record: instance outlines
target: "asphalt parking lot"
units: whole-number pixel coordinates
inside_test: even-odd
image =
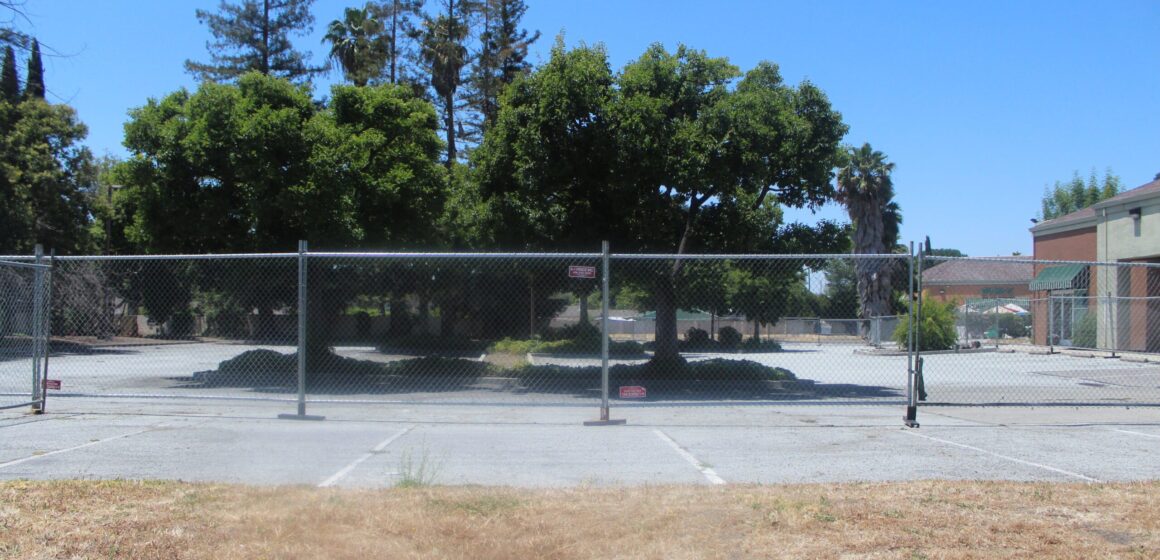
[[[371,411],[352,405],[316,406],[312,412],[327,416],[320,421],[278,419],[276,403],[199,403],[195,411],[170,403],[93,403],[88,398],[72,411],[34,416],[10,411],[0,415],[0,479],[161,479],[268,484],[370,487],[394,486],[407,477],[434,484],[474,484],[534,487],[605,485],[768,483],[965,479],[1078,482],[1142,480],[1160,478],[1160,408],[1065,407],[920,408],[921,429],[902,428],[900,408],[886,406],[693,408],[633,408],[616,411],[629,422],[623,426],[585,427],[588,411],[573,407],[413,407]],[[720,416],[736,416],[730,425],[723,425]],[[110,413],[108,404],[124,408]]]

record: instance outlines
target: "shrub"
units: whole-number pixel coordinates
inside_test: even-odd
[[[594,338],[598,340],[601,332],[599,328],[589,323],[578,322],[574,324],[558,328],[551,328],[543,329],[539,337],[546,341],[552,341],[574,339],[585,339]]]
[[[1030,332],[1030,327],[1029,325],[1030,315],[1003,314],[999,321],[999,330],[1001,336],[1007,336],[1013,338],[1020,338],[1029,336]]]
[[[522,355],[534,351],[539,345],[541,341],[534,339],[519,339],[505,338],[490,345],[487,350],[488,353],[501,353],[517,355]]]
[[[710,339],[708,332],[702,329],[695,327],[691,327],[686,333],[686,341],[690,346],[701,345],[707,345]]]
[[[1086,313],[1080,320],[1076,322],[1073,328],[1072,346],[1082,348],[1096,348],[1096,337],[1097,327],[1096,318],[1094,313]]]
[[[738,348],[742,341],[742,337],[741,333],[732,327],[727,326],[720,329],[718,333],[718,342],[723,350],[734,350]]]
[[[921,346],[920,350],[929,351],[953,349],[957,341],[955,310],[957,306],[957,301],[940,302],[927,298],[924,294],[921,309],[921,314],[918,325]],[[893,334],[894,341],[902,348],[907,348],[909,329],[909,316],[905,316],[899,323]]]
[[[610,375],[620,382],[668,380],[677,381],[764,381],[795,380],[796,378],[791,372],[782,368],[776,368],[748,360],[734,360],[718,358],[709,360],[689,362],[682,359],[674,361],[659,362],[654,359],[644,364],[632,365],[617,365],[610,369]]]
[[[774,340],[764,340],[754,337],[749,337],[742,343],[741,348],[742,352],[758,353],[769,352],[779,352],[783,349],[778,342]]]

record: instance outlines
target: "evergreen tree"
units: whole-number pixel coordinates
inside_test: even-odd
[[[367,8],[370,14],[383,24],[386,41],[386,57],[385,78],[388,83],[395,84],[412,81],[419,81],[410,63],[418,58],[414,45],[421,32],[416,23],[422,15],[423,0],[388,0],[375,3],[368,3]]]
[[[1053,219],[1080,210],[1117,195],[1122,187],[1120,178],[1112,172],[1111,168],[1106,169],[1102,184],[1098,183],[1094,167],[1086,183],[1077,170],[1066,184],[1057,180],[1051,188],[1045,186],[1041,201],[1041,218],[1045,220]]]
[[[44,72],[38,40],[33,39],[28,63],[27,80],[24,92],[24,98],[29,99],[35,98],[44,99],[46,90],[44,79]]]
[[[298,82],[307,81],[312,77],[323,72],[324,68],[309,66],[310,52],[296,51],[290,41],[291,34],[304,35],[311,31],[315,19],[309,9],[314,0],[242,0],[239,5],[222,0],[217,14],[200,9],[196,11],[198,21],[207,25],[215,39],[207,44],[212,62],[204,63],[186,60],[185,69],[199,79],[220,82],[234,81],[247,72],[253,71]]]
[[[498,112],[499,98],[505,88],[519,76],[528,72],[532,66],[526,61],[529,46],[541,37],[539,31],[532,33],[525,29],[519,29],[519,23],[528,8],[523,0],[485,0],[479,7],[483,28],[480,35],[481,45],[480,52],[472,69],[470,103],[473,109],[479,114],[480,122],[475,123],[480,137],[495,121]]]
[[[16,65],[15,53],[11,46],[6,46],[4,50],[4,56],[0,70],[0,98],[14,105],[20,101],[20,88],[18,72]]]

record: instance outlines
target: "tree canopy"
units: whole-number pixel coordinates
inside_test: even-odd
[[[307,81],[325,69],[309,65],[310,53],[297,50],[292,45],[291,36],[309,33],[315,19],[309,10],[314,0],[241,0],[239,4],[221,0],[218,13],[197,9],[196,15],[199,22],[207,25],[215,40],[206,43],[211,58],[209,63],[186,60],[185,67],[188,72],[203,81],[228,82],[236,80],[248,72],[255,71],[267,75],[282,77],[295,82]]]
[[[1117,195],[1122,188],[1122,182],[1119,176],[1115,175],[1110,168],[1106,169],[1102,182],[1097,177],[1095,168],[1092,169],[1086,183],[1077,170],[1073,173],[1073,177],[1065,183],[1056,181],[1051,189],[1045,187],[1041,203],[1041,218],[1045,220],[1053,219],[1088,207],[1096,203]]]

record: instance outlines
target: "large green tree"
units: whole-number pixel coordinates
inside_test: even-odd
[[[197,9],[196,14],[198,21],[208,26],[214,40],[206,44],[210,57],[210,62],[185,61],[186,70],[200,80],[223,82],[235,81],[248,72],[255,71],[267,75],[285,78],[295,82],[305,81],[325,70],[309,65],[310,53],[296,50],[291,41],[291,35],[303,35],[311,31],[314,19],[310,11],[313,0],[240,0],[239,4],[221,0],[218,13]]]
[[[499,210],[504,230],[519,232],[496,237],[529,243],[563,242],[564,246],[608,238],[620,252],[668,252],[678,256],[664,267],[647,266],[633,275],[646,285],[657,311],[656,360],[677,359],[676,317],[686,259],[678,257],[691,252],[748,251],[771,243],[778,231],[765,217],[768,205],[817,206],[832,196],[831,178],[840,153],[838,143],[846,129],[822,92],[812,85],[786,86],[774,65],[765,62],[743,75],[727,61],[681,46],[673,54],[656,45],[614,77],[601,48],[582,47],[569,51],[558,41],[549,63],[524,80],[517,80],[502,98],[498,120],[478,151],[480,188]]]
[[[95,178],[92,155],[81,143],[87,134],[87,128],[77,119],[75,111],[66,105],[50,104],[35,96],[14,106],[0,99],[0,114],[7,125],[0,135],[0,209],[0,251],[26,253],[39,243],[62,254],[76,253],[89,250],[90,194]]]
[[[853,251],[859,255],[881,255],[893,252],[898,236],[901,215],[898,205],[893,200],[894,192],[891,176],[895,164],[887,161],[886,155],[865,143],[860,148],[849,148],[846,161],[838,175],[837,186],[837,198],[846,208],[853,225]],[[894,270],[894,261],[881,258],[857,258],[854,263],[857,272],[860,308],[859,315],[865,319],[891,313]]]

